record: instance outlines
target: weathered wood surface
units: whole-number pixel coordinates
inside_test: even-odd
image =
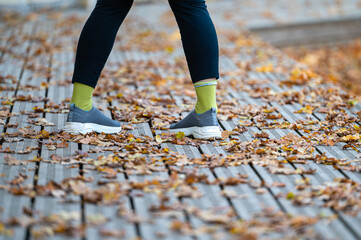
[[[306,121],[314,121],[317,128],[328,119],[328,115],[314,111],[310,113],[294,113],[306,106],[300,101],[288,97],[295,92],[312,91],[335,86],[311,84],[281,84],[289,79],[296,62],[286,57],[278,50],[238,31],[229,22],[223,12],[214,12],[217,28],[224,27],[219,34],[221,50],[220,66],[222,77],[218,85],[219,119],[220,127],[231,134],[221,141],[196,142],[191,139],[188,144],[160,140],[167,131],[159,127],[162,121],[176,121],[192,110],[195,98],[174,21],[162,8],[142,6],[131,14],[119,33],[114,49],[104,70],[94,97],[94,103],[109,117],[120,120],[124,129],[119,136],[128,136],[115,144],[110,140],[95,142],[63,140],[68,143],[63,146],[57,137],[66,122],[67,108],[72,92],[71,78],[77,40],[83,21],[84,13],[57,15],[42,14],[37,19],[29,21],[10,31],[2,28],[0,64],[1,76],[14,76],[15,82],[7,78],[2,86],[14,88],[0,91],[2,110],[14,114],[0,118],[5,122],[0,127],[2,134],[0,160],[0,189],[1,223],[7,223],[12,217],[21,218],[30,210],[36,217],[71,213],[78,235],[69,230],[71,239],[134,238],[151,239],[163,238],[168,239],[230,239],[234,237],[219,218],[220,223],[208,216],[209,212],[229,211],[228,220],[232,222],[244,222],[258,220],[257,215],[271,208],[291,216],[324,217],[334,215],[335,219],[328,224],[321,220],[310,227],[315,236],[328,239],[359,239],[361,219],[359,211],[353,217],[344,210],[324,205],[327,198],[311,198],[311,204],[296,205],[291,197],[298,194],[301,183],[307,183],[305,191],[311,191],[311,188],[333,186],[338,179],[351,180],[360,184],[361,175],[360,171],[359,146],[344,149],[347,143],[340,141],[330,144],[314,141],[315,151],[311,154],[313,158],[298,162],[288,158],[292,151],[279,147],[269,159],[262,159],[262,154],[252,154],[252,149],[229,152],[228,147],[238,144],[256,144],[262,140],[257,134],[268,133],[266,147],[291,135],[304,140],[312,134],[322,137],[330,130],[341,131],[343,127],[335,125],[327,129],[304,131],[295,127],[267,127],[263,124],[296,125]],[[88,192],[66,190],[66,198],[50,196],[12,194],[6,187],[28,186],[35,191],[51,182],[61,183],[70,179],[83,182]],[[13,227],[4,224],[15,232],[10,236],[0,235],[4,239],[32,239],[45,229],[37,224]],[[86,199],[84,194],[93,194],[107,184],[115,184],[125,188],[117,204],[103,203],[114,197],[112,191],[96,199]],[[360,104],[349,108],[339,107],[355,119],[345,127],[360,126]],[[316,161],[314,156],[323,154],[328,158],[345,159],[347,168],[337,163],[326,165]],[[33,137],[13,136],[22,128],[31,128],[38,134],[42,131],[51,134]],[[26,165],[9,165],[4,161],[6,154],[24,162]],[[281,114],[276,120],[266,119],[266,110],[276,107],[272,114]],[[34,125],[31,120],[45,118],[52,126]],[[155,16],[148,21],[139,16],[153,8]],[[284,237],[283,233],[273,231],[270,235],[261,232],[260,237]],[[226,164],[236,154],[249,154],[244,159]],[[24,182],[10,184],[20,173],[26,175]],[[322,107],[326,107],[328,99],[321,95],[316,99]],[[271,72],[257,69],[271,63],[275,66]],[[66,236],[54,232],[47,237],[53,239],[62,239]],[[207,156],[213,156],[213,162],[196,162]],[[50,100],[22,99],[28,95]],[[17,152],[34,147],[29,153],[23,154]],[[291,172],[290,174],[272,172],[274,169]],[[39,115],[32,119],[23,111]],[[232,130],[242,127],[248,122],[240,133]],[[52,159],[67,159],[67,162],[58,162]],[[159,23],[162,27],[153,27],[151,23]],[[9,46],[9,51],[4,51],[3,46]],[[203,178],[192,183],[192,178]],[[227,27],[236,37],[227,32]],[[98,226],[95,221],[104,221]],[[242,178],[241,182],[231,183]],[[313,96],[314,92],[303,101]]]

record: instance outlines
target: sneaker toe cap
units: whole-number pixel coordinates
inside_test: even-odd
[[[114,127],[120,127],[121,126],[120,122],[114,120],[113,123],[114,123]]]

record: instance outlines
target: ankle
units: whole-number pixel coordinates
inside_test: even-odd
[[[195,83],[194,85],[197,96],[197,101],[195,107],[195,111],[197,114],[201,114],[213,108],[217,109],[216,98],[216,90],[217,80],[213,79],[207,79]]]
[[[212,109],[213,108],[215,108],[217,114],[218,110],[218,107],[217,106],[213,107],[211,107],[205,108],[196,103],[195,108],[196,109],[194,109],[197,114],[199,114],[199,115],[204,113]]]
[[[73,93],[71,101],[71,103],[74,103],[76,107],[77,107],[85,111],[88,111],[92,109],[92,97],[94,88],[84,84],[75,82],[73,88]]]

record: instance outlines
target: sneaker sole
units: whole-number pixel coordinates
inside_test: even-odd
[[[169,132],[173,133],[184,132],[185,136],[190,136],[191,134],[194,138],[199,139],[206,139],[215,138],[220,139],[222,138],[220,128],[217,126],[206,126],[204,127],[195,127],[183,128],[173,129],[169,129]]]
[[[86,123],[70,122],[65,123],[64,132],[72,133],[73,134],[84,134],[94,132],[92,131],[99,133],[112,134],[117,133],[121,131],[121,127],[113,127],[107,126],[91,123]]]

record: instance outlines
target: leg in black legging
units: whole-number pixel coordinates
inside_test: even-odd
[[[107,60],[112,49],[117,32],[120,26],[130,9],[134,0],[98,0],[95,8],[86,23],[82,31],[78,44],[76,56],[74,72],[72,81],[74,84],[73,89],[73,93],[65,126],[63,131],[75,134],[81,133],[85,134],[93,131],[101,133],[101,132],[111,134],[121,132],[121,127],[119,122],[111,119],[106,116],[92,105],[92,94],[102,70]]]
[[[80,36],[77,49],[74,72],[72,82],[82,83],[95,89],[97,82],[112,49],[118,29],[132,6],[133,0],[98,0],[95,8],[91,14],[84,27]]]
[[[174,14],[181,33],[182,42],[188,66],[193,83],[203,80],[213,78],[219,79],[219,55],[217,35],[212,21],[210,17],[204,0],[168,0]]]

